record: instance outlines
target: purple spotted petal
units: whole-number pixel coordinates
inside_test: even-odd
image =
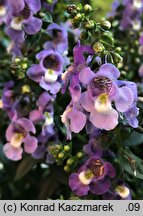
[[[39,0],[25,0],[25,1],[29,7],[34,13],[38,12],[41,8],[41,1]],[[17,1],[18,0],[16,0],[16,1]]]
[[[44,77],[43,77],[40,82],[40,86],[47,91],[50,91],[51,94],[56,94],[58,91],[59,93],[59,91],[61,87],[60,83],[58,82],[51,83],[45,82]]]
[[[32,35],[40,31],[42,24],[42,22],[39,18],[33,17],[29,20],[28,20],[24,26],[24,29],[26,33]]]
[[[103,180],[99,181],[97,181],[97,182],[90,185],[90,191],[94,194],[101,194],[105,193],[109,190],[110,186],[110,182],[109,179],[105,178]]]
[[[115,102],[116,109],[120,112],[124,112],[128,110],[132,104],[133,102],[133,93],[130,88],[129,88],[125,86],[117,89],[120,89],[118,90],[118,94],[116,95],[114,100]]]
[[[31,120],[24,118],[20,118],[22,119],[18,119],[17,122],[20,126],[24,128],[27,132],[30,132],[35,133],[36,131],[34,126]]]
[[[45,146],[42,145],[38,146],[36,150],[32,153],[32,156],[37,159],[43,158],[47,149],[47,147]]]
[[[3,149],[4,153],[6,156],[8,158],[14,161],[21,160],[22,158],[22,152],[23,152],[22,148],[15,148],[10,145],[10,143],[8,143],[4,145]]]
[[[79,80],[84,84],[89,84],[90,81],[95,77],[95,73],[93,72],[92,71],[89,67],[85,67],[87,68],[82,69],[80,73],[79,74]]]
[[[36,82],[40,82],[41,79],[44,74],[44,72],[40,64],[34,64],[28,69],[27,74],[27,76],[31,79]]]
[[[82,130],[86,123],[86,115],[81,112],[74,109],[72,109],[72,111],[68,113],[68,117],[70,120],[70,127],[71,131],[76,132],[74,133],[78,133]]]
[[[107,161],[104,165],[106,171],[106,175],[112,178],[114,178],[116,174],[114,167],[109,163]]]
[[[109,113],[106,114],[98,112],[96,110],[91,112],[90,116],[90,120],[96,128],[108,130],[112,130],[113,129],[117,126],[118,122],[118,114],[116,110],[112,109]]]
[[[36,150],[38,141],[37,140],[35,137],[31,136],[29,135],[31,134],[27,134],[26,138],[24,140],[24,148],[25,152],[30,153],[32,153]]]
[[[87,112],[91,112],[94,108],[94,104],[92,100],[90,98],[87,91],[83,93],[82,94],[80,100],[80,102],[83,107]]]
[[[105,64],[104,64],[100,67],[98,73],[97,71],[98,76],[104,76],[109,78],[112,79],[116,80],[120,75],[120,73],[118,69],[112,64],[108,63],[107,63]]]

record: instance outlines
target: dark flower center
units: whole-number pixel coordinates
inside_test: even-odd
[[[94,78],[91,82],[91,88],[95,89],[97,92],[97,94],[100,94],[106,92],[110,93],[109,92],[111,91],[112,87],[112,82],[109,78],[101,76]]]
[[[88,167],[93,173],[95,177],[99,177],[103,175],[104,171],[104,166],[102,162],[100,161],[102,160],[98,160],[100,159],[95,160],[94,159],[90,161],[90,163]]]
[[[23,18],[24,19],[28,19],[30,16],[30,9],[28,5],[26,3],[24,8],[20,13],[20,14]]]
[[[55,70],[55,71],[58,70],[59,66],[59,59],[56,55],[50,54],[52,55],[48,55],[43,61],[43,65],[45,68]]]

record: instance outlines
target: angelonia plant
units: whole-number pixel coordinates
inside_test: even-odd
[[[2,0],[0,4],[0,42],[1,46],[0,55],[0,112],[1,122],[0,129],[1,133],[0,140],[0,190],[2,199],[59,199],[126,200],[143,198],[143,156],[142,152],[143,140],[143,123],[142,119],[143,107],[143,10],[143,0],[133,0],[113,1],[112,11],[98,21],[96,19],[96,9],[98,5],[88,2],[69,4],[65,1],[47,0]]]

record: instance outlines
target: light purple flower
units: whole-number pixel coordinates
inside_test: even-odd
[[[67,139],[71,140],[71,132],[78,133],[83,129],[86,123],[86,115],[82,112],[80,111],[82,110],[80,106],[79,108],[79,104],[73,103],[71,102],[67,107],[63,114],[62,113],[61,119],[65,126],[67,130]]]
[[[72,173],[69,178],[69,185],[72,191],[78,196],[83,196],[87,195],[89,191],[94,194],[103,194],[107,192],[110,188],[111,184],[110,182],[110,178],[114,178],[115,176],[115,170],[113,166],[108,162],[105,162],[104,160],[97,156],[92,156],[94,157],[89,158],[82,167],[80,167],[77,173]]]
[[[131,89],[129,87],[125,86],[119,88],[117,85],[117,79],[120,75],[120,73],[116,67],[114,65],[106,63],[100,67],[98,72],[95,74],[89,67],[85,68],[80,72],[79,77],[80,81],[87,86],[87,91],[86,91],[81,95],[80,102],[83,107],[86,111],[90,113],[90,115],[89,119],[95,127],[100,129],[111,130],[115,128],[118,123],[118,112],[116,111],[122,112],[124,112],[128,110],[131,106],[133,102],[133,93]],[[112,107],[112,106],[113,101],[115,104],[116,110]]]
[[[9,12],[7,18],[7,27],[6,32],[10,37],[13,41],[18,42],[24,42],[25,33],[32,35],[36,33],[41,30],[42,23],[41,19],[34,17],[34,14],[38,12],[41,8],[41,4],[40,0],[16,0],[18,1],[13,0],[9,0]]]
[[[15,161],[20,160],[22,157],[23,147],[22,149],[22,144],[24,144],[24,151],[28,153],[32,153],[36,150],[37,146],[37,140],[33,135],[32,137],[30,133],[31,131],[34,135],[36,133],[35,128],[32,122],[28,119],[24,118],[21,118],[11,122],[6,131],[6,138],[8,142],[4,145],[3,150],[7,158],[8,158]]]
[[[61,26],[55,23],[53,23],[49,25],[47,29],[47,32],[50,36],[52,40],[53,41],[49,41],[45,43],[44,47],[46,50],[51,49],[57,50],[59,53],[64,54],[68,54],[64,52],[67,52],[68,48],[68,36],[66,28],[63,26]]]
[[[36,55],[36,58],[41,62],[38,64],[34,64],[28,69],[27,74],[29,77],[31,79],[36,82],[38,82],[41,87],[47,91],[50,91],[50,93],[55,94],[60,90],[61,86],[60,81],[59,83],[58,79],[63,69],[63,60],[61,56],[58,52],[51,50],[44,50],[42,51]]]

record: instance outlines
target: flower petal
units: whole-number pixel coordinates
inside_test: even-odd
[[[40,64],[34,64],[28,69],[27,74],[27,76],[31,79],[36,82],[40,82],[41,79],[44,74],[44,72]]]
[[[27,134],[26,138],[24,140],[24,148],[25,152],[30,153],[32,153],[36,150],[38,141],[37,140],[35,137],[31,136],[29,135],[31,134]]]
[[[36,131],[34,126],[31,120],[25,118],[21,118],[17,120],[17,123],[22,127],[28,132],[32,132],[35,133]]]
[[[105,178],[103,180],[99,181],[98,181],[95,183],[91,184],[90,189],[90,191],[94,194],[102,194],[108,191],[110,187],[110,183],[109,179]]]
[[[94,104],[92,100],[90,98],[87,91],[83,93],[82,94],[80,100],[80,102],[83,107],[87,112],[91,112],[94,108]]]
[[[87,84],[95,77],[95,73],[88,67],[87,67],[83,69],[82,69],[79,74],[79,79],[83,84]]]
[[[39,18],[33,17],[27,22],[30,22],[24,25],[24,29],[26,33],[32,35],[40,31],[40,30],[42,26],[42,22]]]
[[[104,165],[106,171],[106,175],[112,178],[114,178],[116,174],[115,168],[108,162],[107,161]]]
[[[49,83],[44,81],[44,77],[43,77],[40,82],[40,86],[47,91],[50,91],[51,94],[57,94],[55,93],[59,92],[60,88],[61,88],[61,86],[59,82]]]
[[[115,97],[114,101],[115,99],[115,103],[116,109],[120,112],[124,112],[128,110],[132,104],[133,102],[133,93],[130,88],[129,88],[125,86],[124,87],[118,88],[118,96],[117,93]]]
[[[81,112],[74,109],[72,109],[72,111],[67,114],[67,115],[70,120],[70,127],[71,131],[75,132],[73,133],[78,133],[82,130],[86,123],[86,115]]]
[[[98,76],[100,75],[103,76],[111,78],[109,79],[114,79],[115,80],[120,76],[120,72],[119,71],[114,65],[110,63],[105,63],[107,64],[104,64],[100,67],[98,73],[97,71]]]
[[[116,110],[112,109],[109,113],[106,113],[106,114],[94,111],[91,112],[90,116],[90,120],[96,128],[108,130],[112,130],[113,129],[117,126],[118,122],[118,114]]]
[[[8,143],[4,145],[3,149],[4,153],[6,156],[8,158],[14,161],[21,160],[22,158],[22,152],[23,152],[22,148],[15,148],[10,145],[10,143]]]
[[[39,0],[25,0],[25,1],[29,7],[34,13],[38,12],[41,8],[41,1]],[[16,0],[14,0],[14,1],[15,1]]]

